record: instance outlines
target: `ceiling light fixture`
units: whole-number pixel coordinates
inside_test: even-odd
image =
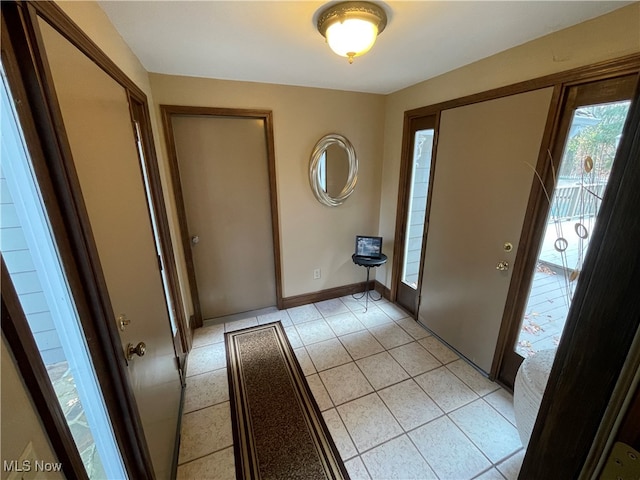
[[[353,58],[364,54],[369,51],[375,42],[377,35],[383,31],[387,22],[385,11],[378,5],[363,1],[349,1],[331,5],[321,12],[318,18],[317,25],[318,30],[325,38],[331,49],[337,54],[344,57],[348,57],[349,63],[353,63]]]

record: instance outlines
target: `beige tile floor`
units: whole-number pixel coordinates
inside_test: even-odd
[[[516,480],[524,454],[515,425],[511,395],[487,379],[398,308],[385,300],[370,304],[365,313],[363,304],[349,296],[281,311],[273,309],[204,322],[206,327],[197,330],[188,366],[177,479],[234,479],[235,475],[224,340],[224,332],[279,320],[283,324],[330,431],[352,479]]]

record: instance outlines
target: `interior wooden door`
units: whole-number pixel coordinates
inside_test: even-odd
[[[44,21],[39,21],[40,28],[64,125],[59,134],[66,135],[82,192],[113,312],[113,320],[125,319],[121,333],[122,351],[125,356],[129,345],[135,346],[142,342],[147,346],[143,356],[133,355],[128,362],[127,376],[133,390],[156,477],[169,478],[172,474],[182,388],[169,317],[135,137],[127,91],[96,64]]]
[[[438,336],[482,370],[488,373],[491,367],[508,291],[511,273],[524,218],[528,195],[534,175],[532,168],[536,163],[547,118],[553,89],[547,88],[442,111],[440,119],[430,215],[429,233],[426,244],[418,319]]]
[[[202,318],[209,319],[276,305],[276,275],[270,190],[269,167],[264,120],[256,118],[230,117],[210,115],[171,115],[171,124],[179,175]]]

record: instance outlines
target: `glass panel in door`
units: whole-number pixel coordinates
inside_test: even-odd
[[[413,147],[411,165],[410,181],[408,185],[406,219],[400,281],[398,288],[398,303],[407,309],[410,313],[415,314],[417,309],[421,267],[423,240],[427,218],[427,211],[429,187],[434,139],[435,128],[424,128],[424,124],[413,128]],[[429,117],[429,123],[434,124],[433,117]]]
[[[555,189],[549,200],[550,208],[532,282],[515,349],[524,358],[542,350],[556,348],[559,343],[573,295],[589,245],[589,241],[597,220],[597,216],[630,105],[630,100],[610,103],[582,106],[574,111],[557,175]]]
[[[407,225],[404,249],[404,259],[402,267],[402,282],[415,290],[418,282],[423,238],[431,162],[431,157],[434,133],[433,129],[416,131],[415,135],[411,186]]]
[[[21,306],[56,395],[56,399],[64,416],[90,479],[127,478],[88,349],[76,309],[58,253],[44,205],[31,165],[11,98],[8,93],[3,69],[2,80],[0,194],[0,249]]]

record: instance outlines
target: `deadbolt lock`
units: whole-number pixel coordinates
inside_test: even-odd
[[[118,322],[120,330],[123,331],[125,330],[126,326],[130,324],[132,322],[127,318],[126,314],[120,314],[118,317]]]
[[[130,343],[127,345],[126,354],[127,360],[132,360],[134,354],[140,357],[144,356],[146,352],[146,346],[144,342],[139,342],[136,346],[132,346],[134,345]]]
[[[513,250],[513,246],[510,242],[506,242],[503,247],[505,252],[511,252]]]

